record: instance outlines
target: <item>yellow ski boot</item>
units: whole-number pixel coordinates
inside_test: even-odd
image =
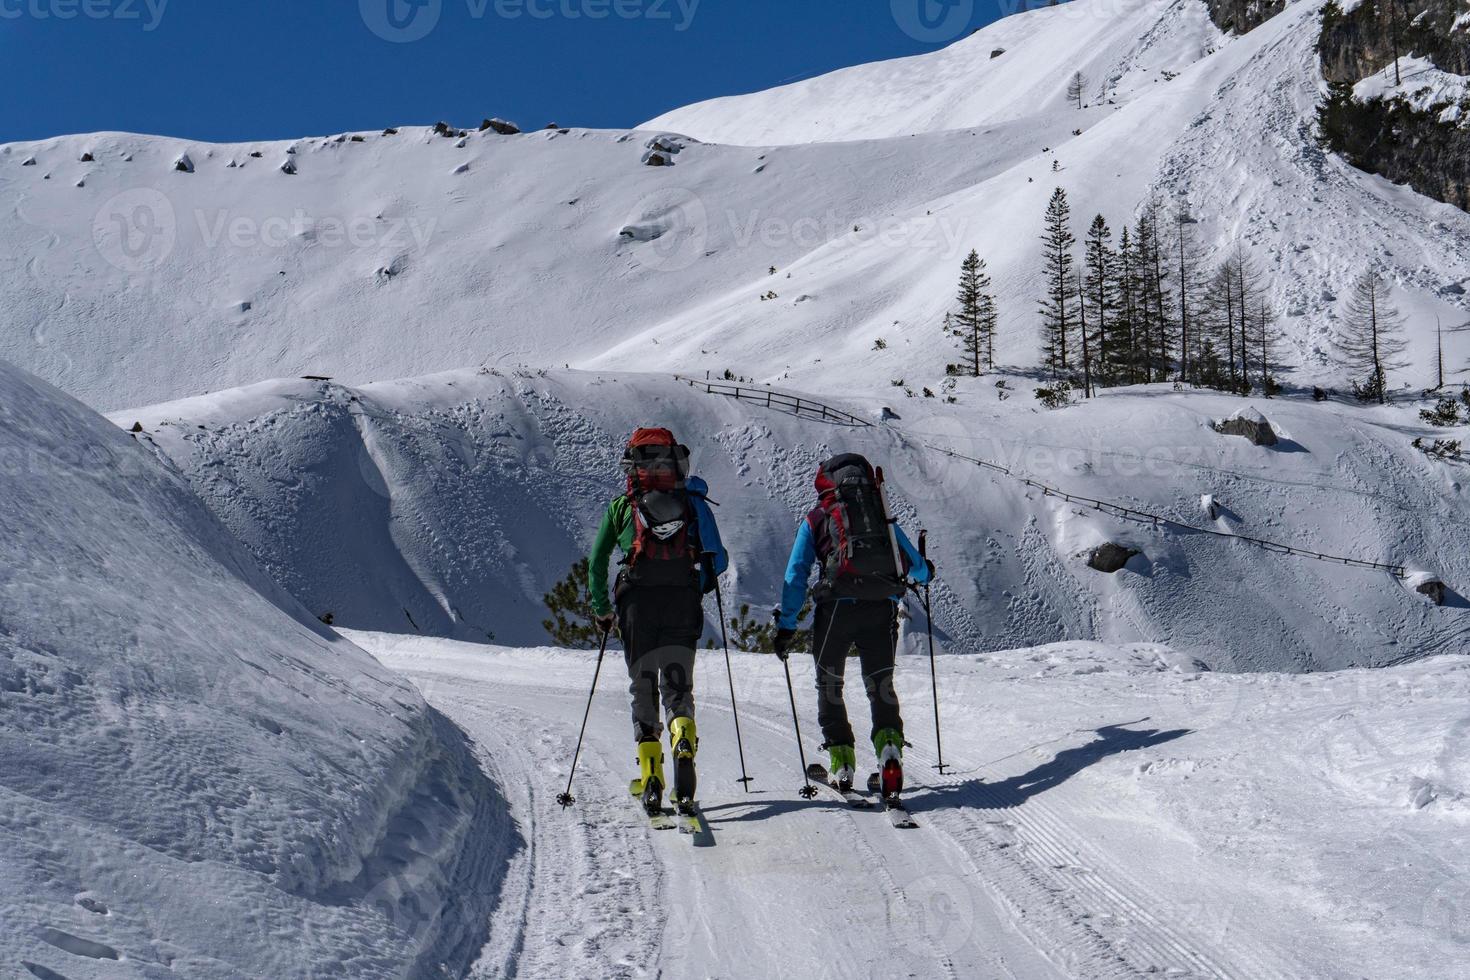
[[[695,757],[698,744],[695,721],[689,717],[680,717],[672,720],[669,727],[674,760],[673,789],[674,802],[682,814],[690,811],[695,801],[696,783]]]
[[[630,794],[640,799],[646,811],[651,815],[662,814],[663,774],[663,755],[661,743],[657,738],[650,741],[639,741],[638,746],[638,760],[640,776],[630,783]]]

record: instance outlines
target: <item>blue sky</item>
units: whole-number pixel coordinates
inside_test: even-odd
[[[0,142],[98,130],[125,130],[211,140],[284,138],[446,120],[464,126],[494,114],[533,128],[553,121],[569,126],[627,127],[674,107],[709,97],[752,91],[852,64],[930,51],[996,18],[1011,0],[0,0],[0,55],[7,91],[0,103]]]

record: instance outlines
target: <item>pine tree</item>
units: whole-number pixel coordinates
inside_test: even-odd
[[[1067,99],[1079,110],[1083,108],[1083,101],[1086,85],[1086,78],[1081,71],[1077,71],[1069,80],[1067,91]]]
[[[1256,296],[1253,318],[1247,321],[1248,347],[1254,354],[1259,371],[1260,385],[1266,396],[1270,397],[1280,390],[1280,386],[1271,372],[1278,359],[1277,353],[1280,343],[1280,335],[1274,311],[1263,296]],[[1245,383],[1250,383],[1247,376]]]
[[[1109,334],[1116,305],[1115,256],[1110,246],[1112,233],[1103,216],[1098,214],[1089,227],[1084,247],[1085,255],[1087,298],[1092,307],[1094,344],[1092,348],[1096,366],[1095,375],[1101,384],[1110,384],[1115,372]]]
[[[1235,307],[1238,311],[1240,336],[1240,378],[1243,383],[1248,379],[1250,372],[1250,361],[1257,349],[1246,339],[1251,330],[1248,322],[1253,312],[1266,308],[1260,271],[1250,257],[1238,244],[1231,262],[1235,299]],[[1232,377],[1236,376],[1232,367]]]
[[[1403,321],[1399,312],[1391,303],[1386,285],[1376,269],[1370,269],[1358,278],[1343,314],[1336,342],[1342,365],[1353,374],[1352,383],[1360,400],[1386,403],[1388,372],[1406,367],[1402,358],[1407,345],[1402,336]]]
[[[1076,241],[1069,228],[1070,211],[1065,191],[1058,186],[1050,199],[1045,216],[1044,251],[1044,275],[1047,291],[1039,306],[1043,322],[1043,346],[1046,364],[1056,377],[1070,370],[1068,344],[1070,335],[1074,328],[1071,320],[1073,248]]]
[[[960,307],[947,317],[948,330],[959,339],[962,350],[970,363],[971,375],[978,377],[986,367],[993,366],[993,336],[996,320],[995,297],[990,293],[991,281],[986,271],[985,263],[973,249],[962,264],[957,300]]]
[[[1238,385],[1237,363],[1235,356],[1240,311],[1236,296],[1233,260],[1225,260],[1212,274],[1201,295],[1201,301],[1195,317],[1195,334],[1202,346],[1208,344],[1217,363],[1213,372],[1207,370],[1203,363],[1196,363],[1200,382],[1213,387],[1223,387],[1222,381],[1230,381],[1229,388]],[[1227,358],[1221,359],[1220,352],[1224,348]]]
[[[1193,380],[1191,357],[1199,342],[1199,338],[1194,335],[1194,304],[1196,300],[1194,293],[1197,276],[1197,256],[1191,228],[1196,222],[1189,211],[1187,203],[1181,202],[1174,215],[1177,259],[1176,275],[1176,288],[1178,295],[1179,374],[1182,380]]]
[[[1143,370],[1147,359],[1141,343],[1142,336],[1139,301],[1140,286],[1138,250],[1129,228],[1124,226],[1120,235],[1115,265],[1116,272],[1114,289],[1117,305],[1114,320],[1115,341],[1121,352],[1117,360],[1125,383],[1135,384],[1145,380]]]
[[[1089,338],[1089,329],[1087,319],[1087,296],[1082,274],[1078,272],[1073,274],[1078,304],[1078,314],[1082,352],[1083,390],[1084,397],[1089,398],[1093,397],[1093,383],[1094,363],[1092,349]]]
[[[1150,201],[1140,214],[1134,230],[1134,249],[1136,254],[1138,306],[1136,331],[1140,334],[1142,380],[1146,383],[1163,380],[1169,373],[1168,340],[1169,328],[1167,315],[1166,290],[1167,273],[1158,232],[1158,204]]]

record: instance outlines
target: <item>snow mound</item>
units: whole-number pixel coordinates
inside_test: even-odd
[[[484,938],[478,896],[465,911],[441,914],[457,877],[495,894],[496,850],[515,845],[514,833],[497,818],[495,792],[469,756],[462,738],[404,681],[319,623],[268,577],[173,471],[137,440],[49,386],[0,361],[0,568],[0,919],[0,963],[32,963],[35,976],[103,976],[88,960],[123,962],[106,976],[306,976],[345,963],[353,977],[402,977],[420,956],[454,962]],[[410,895],[422,914],[413,921],[396,911],[398,895]]]
[[[1229,498],[1230,530],[1339,555],[1441,567],[1450,585],[1470,582],[1470,559],[1461,541],[1463,506],[1439,467],[1409,445],[1410,407],[1371,420],[1345,405],[1281,399],[1271,408],[1280,423],[1311,438],[1270,452],[1208,434],[1209,422],[1240,407],[1235,397],[1156,388],[1109,392],[1083,408],[1038,413],[1019,395],[1000,401],[989,378],[961,384],[958,406],[920,397],[902,402],[899,418],[866,429],[791,418],[749,397],[736,401],[658,376],[554,371],[464,372],[352,388],[324,382],[282,381],[113,416],[125,428],[138,420],[222,520],[312,612],[349,627],[515,644],[545,643],[543,597],[583,554],[619,481],[617,461],[628,432],[640,425],[668,425],[691,447],[696,471],[709,481],[734,567],[726,583],[726,606],[768,610],[775,600],[794,528],[810,506],[816,464],[838,451],[858,451],[886,468],[895,513],[910,531],[927,527],[941,576],[933,596],[944,649],[968,653],[1085,638],[1111,643],[1161,642],[1219,668],[1295,670],[1381,663],[1456,648],[1468,614],[1463,599],[1436,609],[1387,575],[1269,553],[1245,543],[1132,521],[1065,501],[926,447],[937,446],[994,461],[1055,487],[1199,526],[1201,496]],[[1144,553],[1113,576],[1090,571],[1085,556],[1107,540]],[[833,407],[877,420],[883,402],[854,395]],[[907,620],[905,643],[917,650],[921,612]]]

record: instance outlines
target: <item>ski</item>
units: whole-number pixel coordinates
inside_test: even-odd
[[[914,819],[898,795],[887,796],[881,794],[880,779],[879,774],[874,773],[869,776],[868,784],[871,792],[879,793],[882,804],[892,826],[898,829],[915,829],[920,826]]]
[[[630,794],[634,799],[638,812],[644,816],[653,830],[665,830],[674,829],[677,825],[675,820],[660,806],[650,806],[648,801],[643,800],[643,785],[642,780],[636,779],[630,783]]]
[[[678,829],[682,835],[698,836],[705,831],[702,815],[699,810],[697,803],[679,805],[676,818]]]
[[[820,763],[813,763],[808,766],[807,773],[809,779],[814,783],[821,785],[839,796],[851,807],[855,809],[868,809],[872,807],[872,800],[853,790],[843,790]]]

